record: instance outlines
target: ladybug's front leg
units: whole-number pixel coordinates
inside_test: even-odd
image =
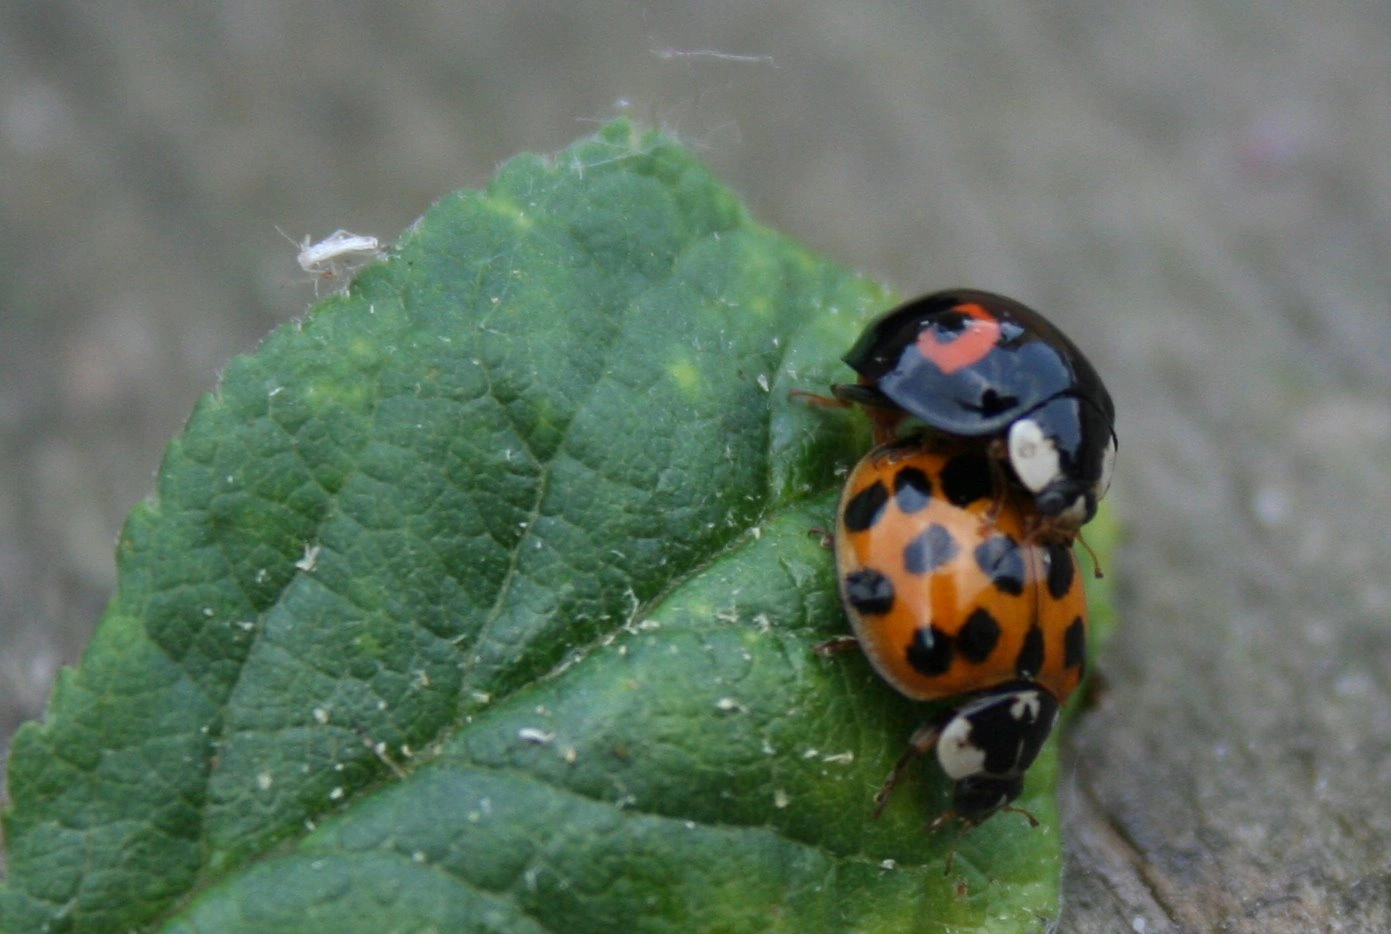
[[[859,641],[854,635],[846,635],[831,638],[813,646],[813,651],[818,655],[829,658],[843,653],[847,651],[859,648]]]
[[[874,797],[875,807],[871,815],[877,819],[884,809],[892,792],[909,765],[916,759],[933,750],[937,745],[945,721],[939,718],[921,726],[910,735],[907,749],[895,764],[885,781]]]

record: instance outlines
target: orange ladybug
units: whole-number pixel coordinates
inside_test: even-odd
[[[903,769],[914,757],[935,751],[938,764],[953,783],[953,808],[936,823],[955,818],[972,827],[1012,803],[1023,790],[1023,778],[1050,733],[1061,703],[1079,686],[1085,671],[1087,615],[1079,565],[1068,540],[1043,540],[1030,533],[1032,511],[1022,492],[996,491],[986,453],[978,448],[936,449],[917,440],[880,445],[863,458],[849,476],[840,503],[834,540],[839,588],[857,643],[881,677],[905,696],[926,702],[960,695],[963,701],[922,726],[876,798],[878,814]]]

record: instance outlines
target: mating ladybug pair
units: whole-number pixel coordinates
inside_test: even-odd
[[[933,827],[954,818],[970,828],[1012,803],[1023,790],[1023,777],[1049,735],[1062,702],[1078,687],[1085,669],[1087,617],[1080,570],[1071,543],[1107,491],[1116,447],[1113,403],[1095,370],[1071,341],[1038,313],[1011,299],[983,291],[951,290],[910,301],[872,322],[844,359],[861,376],[857,384],[832,386],[837,401],[863,406],[871,418],[877,445],[851,472],[841,497],[834,539],[838,579],[855,637],[825,644],[825,650],[857,643],[881,677],[907,697],[925,701],[964,695],[964,701],[920,727],[876,798],[876,816],[908,763],[931,750],[953,785],[953,806]]]

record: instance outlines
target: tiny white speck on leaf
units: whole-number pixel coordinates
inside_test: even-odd
[[[321,724],[327,724],[330,718],[330,714],[329,710],[323,707],[315,707],[312,712],[315,721]]]
[[[307,573],[313,571],[316,566],[320,551],[320,545],[306,545],[303,556],[294,564],[296,568]]]
[[[553,741],[555,737],[554,733],[544,731],[537,728],[525,727],[518,730],[518,738],[527,742],[539,745],[547,744]]]
[[[774,806],[779,809],[784,809],[790,805],[790,797],[785,789],[777,788],[774,792]]]

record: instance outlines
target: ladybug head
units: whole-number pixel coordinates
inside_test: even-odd
[[[1032,681],[1014,681],[991,690],[958,709],[942,727],[936,745],[936,755],[943,772],[954,781],[953,814],[969,826],[977,825],[996,811],[1007,806],[1022,793],[1024,774],[1037,756],[1053,727],[1060,706],[1050,692]]]
[[[1116,449],[1116,442],[1110,421],[1096,408],[1077,396],[1057,396],[1010,424],[1006,439],[1009,464],[1023,486],[1032,493],[1039,513],[1065,528],[1079,528],[1094,516],[1098,504],[1109,488]]]

